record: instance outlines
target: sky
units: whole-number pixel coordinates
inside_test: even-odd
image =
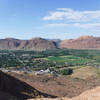
[[[0,0],[0,38],[4,38],[9,37],[21,39],[30,39],[36,37],[40,37],[50,39],[67,39],[76,38],[82,35],[92,35],[97,37],[100,36],[100,0]]]

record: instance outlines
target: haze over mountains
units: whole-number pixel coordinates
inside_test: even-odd
[[[86,36],[82,36],[76,39],[58,40],[60,39],[49,39],[37,38],[33,38],[29,40],[22,40],[11,38],[0,39],[0,50],[31,50],[40,51],[54,49],[61,48],[76,49],[100,49],[100,37]]]

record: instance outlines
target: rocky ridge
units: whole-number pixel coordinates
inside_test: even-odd
[[[0,39],[0,50],[30,50],[41,51],[50,49],[54,49],[58,48],[56,47],[56,43],[52,41],[49,41],[45,39],[41,38],[33,38],[29,40],[22,40],[11,38],[7,38],[3,39]]]
[[[60,48],[64,48],[73,49],[100,49],[100,37],[86,36],[82,36],[76,39],[72,39],[64,40],[60,43]]]

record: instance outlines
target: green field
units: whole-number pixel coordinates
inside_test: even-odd
[[[75,64],[85,64],[89,62],[90,60],[91,59],[82,58],[82,57],[68,56],[55,56],[57,57],[53,56],[49,56],[51,57],[48,57],[48,61],[62,63]]]
[[[55,50],[50,50],[38,52],[36,51],[12,51],[4,50],[0,50],[0,68],[8,68],[12,67],[19,70],[24,70],[26,67],[26,70],[30,70],[30,69],[35,71],[40,70],[45,70],[49,68],[55,70],[71,67],[75,67],[75,68],[79,66],[81,67],[82,66],[91,66],[95,67],[100,68],[100,50],[80,50],[64,49],[57,49]]]

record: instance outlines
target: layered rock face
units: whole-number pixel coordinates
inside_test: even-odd
[[[61,48],[76,49],[100,49],[100,37],[86,36],[82,36],[76,39],[74,39],[62,40],[63,41],[56,39],[47,39],[39,38],[35,38],[28,40],[21,40],[12,38],[0,39],[0,50],[28,50],[41,51],[54,49]]]
[[[60,48],[64,48],[75,49],[100,49],[100,37],[86,36],[82,36],[76,39],[63,40],[60,45]]]
[[[56,49],[57,47],[55,42],[46,40],[47,39],[38,38],[34,38],[30,40],[20,40],[12,38],[7,38],[5,39],[1,39],[0,42],[0,50],[32,50],[41,51],[51,49]]]

